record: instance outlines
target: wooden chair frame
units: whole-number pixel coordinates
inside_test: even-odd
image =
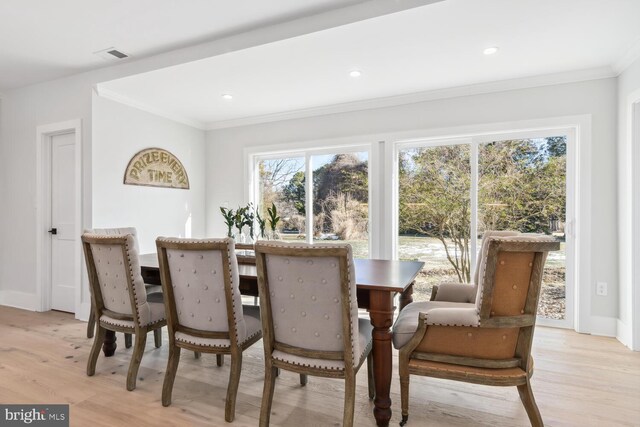
[[[127,376],[127,390],[131,391],[135,389],[137,375],[146,344],[146,336],[149,331],[154,331],[155,346],[159,348],[158,334],[161,334],[161,328],[166,325],[166,319],[147,326],[141,326],[138,321],[138,308],[136,302],[136,297],[131,274],[126,275],[132,311],[133,315],[125,315],[106,309],[104,303],[91,246],[93,244],[120,245],[125,260],[129,260],[129,249],[126,235],[105,235],[83,234],[81,238],[88,272],[94,316],[96,320],[97,330],[87,365],[87,376],[93,376],[99,354],[105,339],[106,330],[121,332],[135,335],[135,344]],[[109,324],[99,320],[103,314],[118,320],[125,320],[134,322],[134,328]]]
[[[435,377],[479,384],[498,386],[516,386],[532,426],[543,426],[543,422],[531,388],[530,379],[533,373],[533,360],[531,356],[531,349],[545,260],[548,252],[559,249],[559,243],[551,241],[510,241],[497,238],[489,242],[487,261],[484,277],[478,329],[492,329],[519,328],[514,358],[496,360],[421,352],[416,350],[422,342],[429,327],[426,323],[427,313],[420,313],[417,331],[410,340],[399,352],[399,371],[401,387],[402,425],[408,420],[409,380],[410,374]],[[493,301],[494,280],[500,252],[535,252],[532,265],[529,285],[523,313],[515,316],[492,316],[491,312]],[[423,360],[477,368],[499,369],[512,368],[521,368],[527,375],[511,378],[497,378],[479,373],[472,375],[454,372],[436,373],[422,369],[418,364],[410,364],[411,360]]]
[[[156,242],[163,291],[164,295],[169,336],[169,355],[162,393],[162,406],[170,406],[173,386],[180,358],[181,348],[194,351],[198,357],[200,353],[209,353],[216,354],[217,365],[222,367],[224,354],[229,354],[231,358],[231,366],[225,408],[225,421],[230,422],[234,420],[236,399],[241,371],[243,351],[262,338],[261,332],[240,345],[237,341],[235,320],[233,316],[233,295],[231,274],[228,268],[223,268],[224,280],[224,288],[229,328],[229,332],[208,331],[193,329],[179,324],[167,254],[167,249],[173,249],[185,251],[217,250],[221,251],[223,265],[229,265],[231,252],[234,251],[234,244],[232,239],[225,239],[221,241],[199,242],[182,242],[159,239]],[[229,348],[221,348],[205,346],[175,341],[175,332],[182,332],[197,337],[215,339],[227,339],[231,342]]]
[[[265,360],[265,378],[259,426],[264,427],[269,426],[276,377],[280,368],[301,374],[301,384],[306,384],[306,375],[312,375],[330,378],[340,378],[345,379],[345,399],[343,417],[343,426],[349,427],[353,425],[355,397],[356,375],[364,360],[360,360],[356,367],[353,362],[353,356],[351,351],[331,351],[311,350],[286,344],[275,340],[268,276],[266,259],[266,255],[276,255],[292,257],[338,257],[341,280],[343,284],[348,283],[349,279],[348,249],[343,247],[304,247],[300,246],[282,247],[270,246],[267,242],[256,244],[256,260],[263,332],[263,337]],[[329,360],[343,360],[345,367],[343,371],[301,366],[274,359],[271,355],[275,349],[294,355],[311,358]],[[350,302],[357,297],[351,294],[348,286],[341,286],[341,295],[343,327],[342,336],[344,349],[350,349],[353,332],[350,319],[351,315]],[[374,391],[371,347],[367,349],[369,396],[372,400]]]

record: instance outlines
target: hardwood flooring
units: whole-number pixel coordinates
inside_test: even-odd
[[[224,425],[224,401],[229,372],[229,357],[223,367],[217,367],[214,355],[204,355],[197,361],[191,353],[183,351],[174,388],[172,406],[165,408],[161,406],[161,391],[169,347],[153,348],[153,334],[149,334],[135,392],[125,390],[126,375],[132,349],[125,349],[123,336],[118,333],[118,348],[114,357],[98,359],[95,377],[86,377],[86,363],[92,340],[86,338],[86,323],[74,320],[72,315],[58,312],[37,313],[0,306],[0,403],[70,403],[71,426]],[[640,426],[640,353],[631,352],[615,339],[577,334],[571,331],[538,327],[533,348],[536,368],[532,386],[543,418],[547,426]],[[488,387],[412,376],[410,390],[410,416],[408,426],[528,426],[528,420],[515,388]],[[343,381],[310,377],[307,387],[300,387],[298,375],[283,371],[276,384],[271,420],[273,426],[338,426],[342,423]],[[263,358],[261,342],[245,353],[238,395],[234,426],[257,426],[259,417],[263,382]],[[357,379],[355,426],[374,426],[373,403],[367,397],[366,369],[361,369]],[[400,402],[396,352],[391,394],[393,415],[390,425],[397,425],[400,419]]]

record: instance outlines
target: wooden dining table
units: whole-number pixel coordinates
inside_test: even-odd
[[[399,294],[399,304],[401,309],[412,301],[413,281],[424,266],[424,262],[363,259],[354,259],[355,266],[358,306],[368,311],[373,329],[372,333],[373,343],[372,349],[375,385],[374,416],[378,426],[388,426],[392,414],[390,394],[392,367],[392,336],[391,329],[395,309],[394,302],[395,295]],[[240,290],[243,295],[258,297],[258,289],[256,265],[249,263],[239,263]],[[140,256],[141,274],[146,284],[161,285],[157,254],[144,254]],[[116,348],[115,333],[110,333],[105,339],[103,349],[105,356],[112,356]]]

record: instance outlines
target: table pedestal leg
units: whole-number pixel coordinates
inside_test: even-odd
[[[103,352],[105,357],[109,357],[113,356],[117,347],[116,340],[116,335],[114,331],[107,330],[105,336],[105,340],[103,344]]]
[[[376,397],[374,400],[374,416],[378,426],[388,426],[392,414],[391,407],[390,391],[392,368],[392,336],[390,329],[392,324],[394,311],[392,294],[386,291],[372,291],[370,293],[370,306],[369,311],[371,322],[373,326],[373,349],[372,347]]]
[[[404,307],[413,302],[413,296],[412,298],[413,292],[414,282],[412,282],[405,290],[405,291],[401,293],[399,300],[400,306],[400,310],[404,309]]]

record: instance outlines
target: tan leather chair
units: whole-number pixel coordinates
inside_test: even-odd
[[[173,386],[182,348],[204,353],[217,354],[218,367],[222,365],[224,354],[231,354],[231,367],[225,409],[225,421],[230,422],[234,420],[236,399],[242,364],[243,351],[262,338],[259,306],[243,306],[239,286],[239,275],[233,240],[229,238],[219,239],[185,239],[160,237],[156,240],[163,292],[165,299],[169,337],[169,355],[162,393],[162,406],[170,406]]]
[[[510,237],[519,235],[520,233],[516,231],[503,231],[487,230],[483,235],[482,244],[480,249],[472,282],[470,283],[442,283],[438,285],[434,285],[431,294],[431,301],[442,301],[466,303],[475,303],[477,292],[477,287],[482,255],[490,237]]]
[[[353,426],[356,375],[364,360],[371,366],[372,328],[369,319],[359,319],[356,292],[355,274],[351,246],[342,244],[289,244],[281,242],[258,242],[255,247],[264,341],[265,365],[265,378],[260,420],[260,426],[269,426],[276,374],[279,368],[299,373],[304,386],[306,375],[345,379],[345,398],[343,418],[343,426]],[[371,368],[369,374],[369,397],[373,399],[373,381]]]
[[[135,390],[137,373],[144,352],[147,332],[160,330],[166,323],[164,306],[162,302],[151,302],[147,300],[147,295],[141,275],[134,237],[130,234],[108,236],[110,235],[84,233],[81,238],[89,277],[92,301],[92,310],[97,321],[97,328],[87,367],[87,376],[95,375],[95,367],[107,330],[121,332],[135,335],[135,345],[127,377],[127,390]]]
[[[513,236],[486,236],[482,250],[478,278],[477,295],[472,302],[455,302],[441,301],[415,302],[405,307],[399,315],[393,327],[394,345],[399,351],[399,368],[401,388],[402,426],[407,422],[408,414],[409,379],[411,374],[496,386],[516,386],[532,426],[542,426],[543,422],[531,389],[530,378],[533,373],[533,360],[531,356],[531,346],[537,311],[543,268],[548,252],[559,249],[559,243],[548,236],[520,234]]]

